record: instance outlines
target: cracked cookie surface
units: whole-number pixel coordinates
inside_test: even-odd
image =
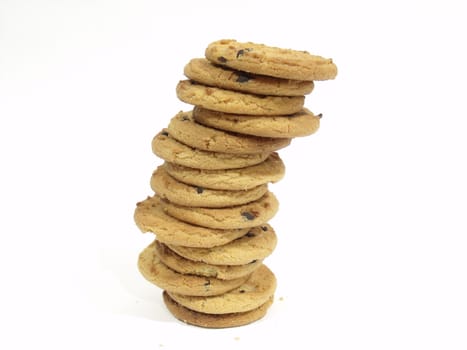
[[[273,96],[302,96],[311,93],[314,87],[314,83],[310,81],[295,80],[278,78],[267,76],[254,74],[228,68],[213,64],[208,60],[204,58],[193,58],[184,68],[184,74],[190,79],[204,85],[213,86],[225,89],[262,95]]]
[[[213,314],[223,314],[249,311],[258,307],[265,303],[274,295],[276,287],[276,279],[273,273],[267,266],[263,264],[251,274],[249,278],[240,286],[228,292],[219,295],[202,297],[182,295],[170,292],[168,293],[172,299],[185,307],[198,312]]]
[[[177,85],[176,90],[178,98],[182,101],[189,104],[203,106],[201,107],[222,112],[255,115],[269,115],[292,114],[301,110],[304,104],[305,96],[265,96],[246,93],[198,84],[190,80],[182,80]]]
[[[186,145],[200,150],[233,154],[246,154],[269,153],[276,151],[289,145],[291,141],[291,138],[279,137],[274,138],[268,137],[262,137],[240,134],[236,134],[220,130],[197,123],[193,118],[192,111],[180,112],[172,118],[168,126],[168,132],[171,137]]]
[[[305,51],[301,51],[281,48],[250,42],[245,43],[234,40],[226,39],[222,39],[209,44],[205,51],[205,55],[207,59],[214,63],[235,69],[258,74],[288,79],[307,80],[326,80],[335,78],[337,74],[337,67],[330,58],[325,58],[321,56],[313,55]]]
[[[258,200],[242,205],[223,208],[214,208],[192,207],[182,206],[176,205],[165,200],[160,201],[163,210],[169,215],[184,222],[199,226],[216,229],[250,228],[264,224],[274,217],[278,210],[279,204],[277,199],[272,192],[269,191]]]
[[[162,262],[158,256],[155,247],[155,241],[141,252],[138,258],[138,267],[142,275],[150,282],[156,285],[160,288],[172,293],[179,293],[188,296],[210,296],[222,294],[243,284],[249,276],[246,276],[230,280],[221,280],[217,278],[182,274],[171,269]]]
[[[266,223],[264,225],[250,229],[246,235],[224,245],[211,248],[192,248],[172,245],[168,245],[170,249],[179,255],[189,260],[198,261],[210,264],[235,265],[245,265],[258,260],[262,260],[271,255],[277,244],[277,237],[272,227]]]
[[[243,190],[252,188],[269,182],[274,183],[279,181],[285,176],[285,165],[277,152],[273,152],[268,156],[266,160],[255,165],[236,169],[218,170],[197,169],[179,165],[170,162],[166,162],[162,165],[170,175],[179,181],[185,183],[206,188],[225,190]]]
[[[269,155],[269,153],[241,154],[233,154],[214,152],[203,151],[188,146],[172,138],[167,130],[163,130],[154,137],[152,141],[152,149],[154,154],[163,159],[169,162],[192,168],[213,170],[243,168],[263,162]]]
[[[212,229],[194,225],[181,221],[166,214],[163,209],[159,197],[154,196],[138,203],[134,213],[134,219],[137,226],[142,232],[150,232],[155,234],[158,240],[167,244],[181,245],[191,247],[202,247],[207,248],[225,244],[235,239],[242,237],[248,232],[248,228],[223,229]]]
[[[179,181],[169,175],[164,166],[159,166],[153,173],[150,180],[150,186],[160,197],[165,198],[171,202],[178,205],[199,207],[216,208],[240,205],[259,199],[267,192],[268,188],[267,184],[259,185],[250,189],[242,190],[220,190],[210,189],[199,186],[189,185]]]
[[[262,260],[252,261],[246,264],[241,265],[210,264],[199,261],[194,261],[183,257],[174,252],[166,245],[156,240],[156,251],[161,261],[173,270],[183,274],[191,274],[209,277],[214,277],[223,280],[227,280],[234,279],[246,276],[250,274],[262,264]]]
[[[167,292],[163,292],[163,300],[169,311],[179,320],[189,324],[207,328],[221,328],[236,327],[249,324],[262,318],[266,315],[267,311],[273,302],[273,296],[265,303],[259,307],[250,311],[240,313],[220,314],[210,314],[197,312],[189,309],[179,304],[170,297]]]
[[[221,130],[264,137],[278,137],[291,138],[308,136],[316,132],[319,128],[321,115],[314,115],[312,112],[305,108],[299,112],[291,115],[275,116],[256,116],[233,114],[224,113],[205,109],[197,106],[193,110],[193,118],[200,124]]]

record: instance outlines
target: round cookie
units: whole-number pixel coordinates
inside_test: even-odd
[[[189,79],[205,85],[218,87],[225,89],[270,96],[302,96],[311,93],[314,87],[313,81],[307,81],[286,79],[276,78],[268,76],[257,75],[227,68],[213,64],[208,60],[204,58],[193,58],[184,68],[184,73]]]
[[[205,51],[205,57],[213,63],[239,70],[263,75],[288,79],[305,80],[326,80],[335,78],[337,74],[337,68],[331,59],[313,55],[305,51],[300,51],[269,46],[250,42],[242,43],[235,40],[224,39],[213,42],[209,44]]]
[[[153,173],[151,177],[150,186],[161,198],[165,198],[175,204],[186,206],[202,207],[215,208],[233,206],[244,204],[261,198],[268,190],[267,184],[260,185],[246,190],[238,190],[234,191],[226,190],[217,190],[209,189],[198,186],[189,185],[181,182],[169,175],[163,166],[159,166]]]
[[[186,308],[176,302],[164,290],[163,295],[163,299],[165,304],[174,317],[188,324],[208,328],[223,328],[243,326],[256,321],[262,318],[266,315],[267,311],[273,302],[273,296],[265,303],[256,309],[242,313],[220,314],[212,314],[200,313]]]
[[[224,293],[241,285],[247,280],[249,276],[239,278],[230,280],[221,280],[216,278],[192,275],[187,275],[179,273],[169,268],[161,262],[155,251],[154,242],[140,253],[138,260],[138,267],[143,277],[160,288],[175,293],[179,293],[183,295],[198,296],[212,296]]]
[[[185,258],[177,254],[164,244],[160,242],[156,241],[155,249],[158,256],[163,263],[173,270],[183,274],[190,274],[208,277],[214,277],[223,280],[227,280],[239,278],[249,275],[262,264],[262,260],[252,261],[244,265],[227,265],[209,264],[197,261],[193,261]]]
[[[196,226],[176,219],[166,214],[161,206],[160,199],[156,197],[149,197],[145,200],[137,204],[134,214],[134,219],[137,226],[142,232],[151,232],[155,234],[158,240],[164,243],[192,247],[208,248],[225,244],[235,239],[242,237],[248,232],[248,228],[241,228],[223,230],[206,228],[207,227]]]
[[[243,114],[256,115],[269,115],[292,114],[299,111],[303,108],[305,96],[264,96],[245,93],[208,86],[196,83],[190,80],[181,80],[176,87],[176,92],[179,99],[184,102],[189,104],[201,106],[205,108],[222,112]]]
[[[272,183],[280,181],[285,176],[285,166],[278,153],[272,152],[266,160],[256,165],[245,167],[240,169],[218,170],[205,170],[190,168],[167,162],[163,164],[164,169],[173,177],[181,182],[204,188],[216,189],[239,190],[243,190],[250,189],[263,184],[271,182]]]
[[[167,214],[181,221],[199,226],[216,229],[224,229],[247,228],[253,227],[264,224],[274,217],[278,210],[279,203],[272,192],[268,192],[258,200],[250,203],[238,206],[223,208],[213,208],[193,207],[179,206],[164,200],[161,201],[161,205]]]
[[[194,248],[172,245],[168,245],[170,249],[179,255],[187,259],[194,261],[198,261],[210,264],[233,265],[244,265],[253,261],[262,260],[269,256],[275,248],[277,243],[277,238],[275,233],[270,225],[266,224],[261,226],[253,228],[244,236],[228,243],[224,245],[211,248]]]
[[[261,306],[269,300],[274,294],[276,287],[276,279],[273,273],[267,266],[263,264],[251,274],[249,278],[240,286],[224,294],[213,296],[190,296],[173,293],[168,291],[169,296],[178,303],[187,308],[194,311],[211,314],[221,314],[241,312],[246,312]]]
[[[167,130],[163,130],[154,137],[152,141],[152,149],[154,154],[163,159],[169,162],[192,168],[213,170],[241,168],[246,167],[260,163],[268,157],[270,153],[244,154],[232,154],[204,151],[192,148],[179,142],[170,136]]]
[[[314,115],[312,112],[305,108],[295,114],[280,116],[257,116],[230,114],[209,110],[196,106],[192,114],[194,119],[200,124],[221,130],[257,136],[277,138],[275,137],[290,138],[308,136],[314,133],[318,130],[320,123],[321,115]]]
[[[192,111],[187,112],[180,112],[170,120],[168,131],[171,137],[184,144],[197,149],[212,152],[219,152],[233,154],[244,154],[267,153],[281,149],[289,145],[292,139],[288,138],[274,138],[235,134],[205,126],[194,121],[192,114]]]

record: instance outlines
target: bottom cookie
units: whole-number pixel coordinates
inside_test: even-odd
[[[266,303],[255,309],[246,312],[222,314],[211,314],[203,313],[191,310],[181,305],[175,301],[164,290],[163,295],[164,302],[168,309],[174,317],[188,324],[208,328],[221,328],[236,327],[249,324],[258,320],[264,317],[273,302],[273,296],[270,297]]]

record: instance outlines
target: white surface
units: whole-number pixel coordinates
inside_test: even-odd
[[[383,4],[367,1],[290,1],[265,3],[186,1],[155,2],[149,1],[4,1],[0,1],[0,234],[0,312],[2,349],[183,349],[221,349],[288,348],[292,345],[313,349],[463,349],[467,348],[466,219],[466,97],[465,10],[462,1],[393,1]],[[287,167],[286,179],[271,187],[280,200],[281,210],[271,223],[279,234],[279,245],[267,262],[278,278],[277,299],[265,319],[245,328],[210,330],[182,325],[167,313],[158,289],[145,281],[136,270],[136,256],[153,238],[140,233],[131,219],[135,203],[150,194],[149,176],[160,161],[150,151],[150,140],[178,110],[190,108],[175,97],[175,85],[183,76],[183,67],[191,58],[202,56],[207,43],[220,38],[235,38],[308,51],[333,58],[340,69],[336,81],[320,82],[306,101],[307,108],[324,115],[320,131],[312,137],[297,140],[281,153]]]

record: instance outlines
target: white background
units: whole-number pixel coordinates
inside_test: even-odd
[[[467,235],[466,106],[467,56],[465,52],[466,12],[462,1],[266,1],[110,1],[0,1],[0,312],[2,349],[182,349],[248,349],[267,348],[348,349],[467,349]],[[159,289],[145,281],[136,269],[137,255],[154,237],[139,232],[133,222],[134,204],[150,194],[149,175],[161,161],[151,153],[150,140],[177,111],[191,108],[177,99],[174,88],[183,75],[183,67],[192,57],[202,57],[209,42],[223,38],[232,38],[307,51],[334,59],[340,71],[336,80],[316,83],[315,91],[307,97],[306,106],[323,117],[320,131],[311,137],[298,139],[280,153],[287,167],[286,178],[270,187],[282,205],[271,223],[279,236],[278,248],[266,261],[278,278],[276,301],[264,319],[249,326],[222,330],[209,330],[185,325],[175,320],[165,309]]]

